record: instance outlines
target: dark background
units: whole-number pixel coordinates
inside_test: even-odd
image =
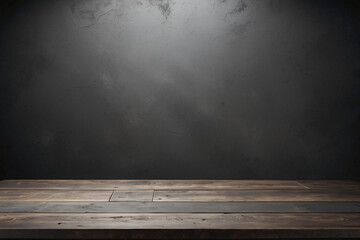
[[[0,23],[0,178],[150,178],[279,179],[360,179],[360,101],[360,32],[359,1],[326,1],[264,0],[241,1],[223,0],[193,1],[180,0],[166,1],[1,1]]]

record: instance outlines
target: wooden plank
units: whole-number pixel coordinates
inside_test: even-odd
[[[265,229],[238,229],[234,230],[216,229],[144,229],[58,229],[0,229],[0,239],[134,239],[143,240],[147,239],[152,240],[199,239],[223,239],[287,239],[309,239],[313,240],[328,239],[339,239],[344,240],[357,239],[360,234],[359,229],[273,229],[269,230]]]
[[[183,201],[204,202],[216,202],[218,201],[223,202],[246,201],[277,201],[281,202],[286,201],[360,201],[360,191],[356,191],[350,190],[351,191],[329,190],[236,190],[198,191],[175,190],[173,191],[155,191],[153,201],[174,201],[179,202]]]
[[[356,189],[360,190],[360,182],[353,181],[335,180],[300,180],[299,183],[310,189]]]
[[[306,189],[306,187],[296,181],[268,180],[4,180],[0,182],[0,189],[52,189],[59,190],[63,189],[86,190],[153,190],[182,189],[196,190],[207,189],[209,190],[214,189]]]
[[[148,201],[152,201],[154,191],[152,190],[150,191],[115,191],[111,197],[110,201],[114,202],[119,201],[136,201],[141,202]]]
[[[97,213],[101,212],[106,213],[230,213],[253,212],[319,212],[317,213],[325,212],[334,213],[339,212],[360,213],[360,202],[0,202],[0,212],[5,213],[24,213],[37,212],[41,213],[52,212],[83,213]]]
[[[42,189],[65,190],[122,190],[149,189],[153,182],[146,180],[4,180],[0,182],[0,189]]]
[[[198,189],[201,190],[240,189],[307,189],[304,186],[296,181],[282,180],[155,180],[154,183],[154,190],[162,190],[167,189],[174,190],[179,189],[190,190],[194,190]]]
[[[0,202],[7,201],[67,201],[109,201],[111,195],[114,191],[85,191],[63,190],[0,190]]]
[[[360,208],[360,202],[298,202],[294,203],[301,213],[302,212],[352,212],[354,213],[359,212]]]
[[[255,213],[229,214],[142,214],[84,213],[3,213],[0,216],[0,238],[20,237],[25,238],[50,237],[57,236],[57,238],[91,238],[95,237],[104,239],[108,238],[129,239],[214,239],[269,238],[311,237],[316,238],[328,237],[360,238],[360,214],[356,213]]]

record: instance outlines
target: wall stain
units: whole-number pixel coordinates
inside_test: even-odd
[[[248,4],[243,0],[239,0],[235,7],[234,8],[234,9],[229,12],[226,13],[225,18],[225,20],[227,16],[230,15],[241,13],[245,11],[245,10],[248,6]]]
[[[165,18],[166,19],[170,16],[171,12],[171,10],[170,1],[166,0],[149,0],[149,3],[150,5],[158,7],[161,13]]]

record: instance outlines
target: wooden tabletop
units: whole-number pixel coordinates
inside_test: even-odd
[[[322,180],[283,181],[279,180],[2,180],[0,184],[0,239],[19,238],[97,239],[194,239],[309,238],[360,238],[360,183],[352,181]]]

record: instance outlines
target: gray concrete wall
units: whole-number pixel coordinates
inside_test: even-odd
[[[0,21],[0,104],[1,108],[0,131],[1,174],[3,178],[215,178],[256,179],[301,179],[322,178],[359,179],[360,56],[359,7],[356,1],[236,0],[191,0],[57,1],[25,1]]]

